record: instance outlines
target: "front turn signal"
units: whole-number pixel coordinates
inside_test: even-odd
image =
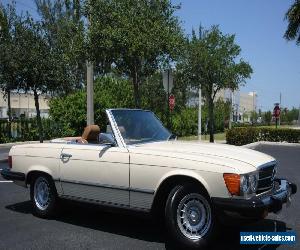
[[[233,195],[240,195],[240,175],[236,174],[228,173],[224,173],[223,176],[225,183],[229,192]]]

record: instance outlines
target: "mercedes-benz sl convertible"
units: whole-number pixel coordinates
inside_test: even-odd
[[[185,247],[194,248],[205,245],[214,237],[220,217],[230,213],[248,218],[259,219],[265,217],[268,213],[280,211],[284,203],[289,203],[291,195],[296,193],[297,186],[284,179],[276,179],[277,163],[275,159],[265,154],[252,150],[235,146],[177,141],[175,136],[169,132],[152,112],[134,109],[111,109],[106,111],[108,120],[102,124],[87,126],[80,137],[61,138],[53,140],[49,143],[19,145],[12,147],[9,153],[9,167],[1,172],[3,177],[25,187],[30,186],[30,194],[35,214],[41,217],[52,216],[57,209],[60,199],[69,199],[104,205],[151,212],[163,219],[169,234],[177,243]]]

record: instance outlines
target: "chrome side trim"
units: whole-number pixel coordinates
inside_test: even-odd
[[[121,187],[117,188],[113,188],[106,186],[92,185],[83,183],[75,182],[62,182],[63,194],[64,195],[77,197],[81,199],[84,199],[100,201],[112,203],[116,203],[120,204],[129,205],[129,191],[125,188]]]
[[[72,180],[68,180],[62,179],[59,181],[66,183],[77,184],[81,185],[92,186],[106,188],[122,190],[134,192],[146,193],[150,194],[154,194],[155,191],[154,190],[144,189],[137,188],[133,188],[122,186],[112,185],[108,184],[96,183],[87,182]]]
[[[150,210],[151,208],[154,197],[154,190],[134,188],[105,184],[95,183],[91,183],[79,181],[71,180],[61,180],[60,183],[56,182],[56,186],[63,182],[63,192],[58,192],[59,195],[65,197],[74,197],[81,200],[92,201],[96,203],[118,204],[124,206],[142,209]]]
[[[154,198],[154,193],[149,193],[142,191],[131,191],[130,194],[130,207],[137,207],[147,209],[151,209]]]
[[[129,188],[130,191],[133,192],[145,193],[150,194],[154,194],[155,192],[156,191],[147,189],[133,188]]]
[[[100,205],[124,209],[137,211],[144,212],[150,212],[150,209],[139,207],[135,207],[127,205],[116,203],[111,202],[107,202],[99,200],[90,199],[86,198],[82,198],[74,196],[66,195],[60,195],[61,198],[68,199],[81,202],[85,202]]]

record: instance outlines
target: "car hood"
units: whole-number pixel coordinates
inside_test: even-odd
[[[208,163],[212,165],[217,165],[227,167],[233,169],[240,173],[247,173],[256,170],[260,166],[275,160],[274,158],[270,156],[251,149],[244,148],[244,147],[222,144],[199,142],[194,142],[176,141],[153,142],[151,143],[139,144],[129,147],[129,151],[133,154],[139,154],[167,157],[180,159],[196,161]]]

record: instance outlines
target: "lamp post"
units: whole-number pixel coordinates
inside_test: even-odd
[[[87,61],[86,65],[87,65],[87,104],[87,125],[90,125],[94,124],[94,101],[93,76],[93,64],[91,61]]]
[[[91,60],[87,60],[86,62],[87,72],[87,83],[86,87],[87,93],[87,125],[91,125],[94,124],[94,88],[93,79],[94,75],[93,70],[93,64]],[[90,25],[90,17],[89,15],[87,19],[88,25]]]
[[[198,140],[201,141],[201,112],[202,98],[201,87],[201,83],[199,86],[199,96],[198,100],[199,98],[198,111]]]

